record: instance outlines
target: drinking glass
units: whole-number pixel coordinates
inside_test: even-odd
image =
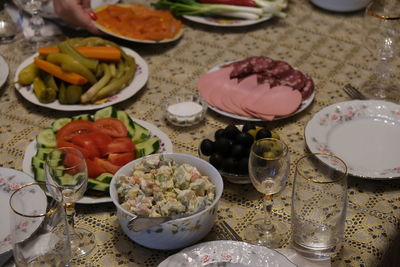
[[[0,5],[0,44],[4,43],[8,43],[14,41],[16,37],[20,32],[21,30],[20,25],[14,22],[11,17],[8,13],[6,9],[7,8],[7,4],[5,2],[1,2]]]
[[[11,235],[13,247],[14,260],[17,266],[68,266],[71,256],[71,252],[70,243],[65,211],[62,200],[62,195],[61,191],[51,185],[43,183],[32,183],[24,185],[15,191],[14,191],[10,198],[9,203],[12,211],[10,215],[11,225]],[[42,187],[52,187],[53,192],[52,196],[47,196]]]
[[[292,212],[291,216],[292,224],[292,237],[294,249],[300,254],[307,258],[318,260],[325,260],[334,256],[340,250],[344,235],[345,221],[347,205],[347,166],[341,159],[335,156],[331,155],[317,153],[304,156],[300,158],[296,164],[296,170],[292,196]]]
[[[83,228],[74,226],[75,206],[75,202],[81,199],[87,187],[88,179],[87,168],[84,156],[82,154],[79,150],[69,147],[61,147],[51,151],[47,157],[45,166],[46,180],[49,183],[59,188],[62,192],[66,210],[71,242],[71,247],[74,258],[75,257],[86,255],[92,251],[96,245],[94,236],[92,232]]]
[[[32,31],[32,35],[26,34],[31,36],[27,39],[35,44],[34,50],[41,46],[43,46],[46,42],[47,37],[44,36],[42,32],[45,22],[41,14],[42,7],[50,0],[16,0],[21,7],[27,12],[31,15],[29,22],[29,25],[27,29],[24,29],[28,32]]]
[[[365,86],[363,90],[369,97],[379,99],[396,101],[400,100],[399,96],[400,94],[398,86],[394,82],[395,69],[393,69],[394,61],[399,55],[400,47],[400,6],[398,0],[374,0],[367,5],[363,19],[363,25],[365,37],[364,44],[371,54],[371,58],[379,61],[374,67],[374,78]]]
[[[276,231],[276,227],[272,222],[272,217],[273,195],[282,190],[285,186],[288,178],[290,167],[289,151],[287,146],[283,141],[272,138],[266,138],[255,141],[252,146],[249,158],[249,175],[253,185],[259,192],[264,194],[263,200],[264,210],[264,214],[263,218],[255,220],[247,227],[244,233],[245,239],[249,243],[275,248],[279,247],[282,243],[284,236]]]

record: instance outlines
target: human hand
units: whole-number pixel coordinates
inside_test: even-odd
[[[92,33],[97,34],[102,34],[95,26],[92,21],[90,14],[92,12],[90,6],[90,0],[53,0],[54,10],[58,17],[70,24],[84,28]]]

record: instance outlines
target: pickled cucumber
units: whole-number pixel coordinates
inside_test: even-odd
[[[22,85],[28,85],[33,83],[36,77],[38,77],[39,73],[39,68],[33,63],[31,63],[21,70],[18,75],[18,83]]]
[[[53,89],[55,88],[47,87],[46,86],[42,79],[38,77],[36,77],[33,82],[33,86],[34,92],[36,96],[41,103],[49,103],[53,102],[56,98],[57,94],[56,90]]]

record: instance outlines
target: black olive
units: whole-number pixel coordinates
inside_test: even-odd
[[[214,142],[209,139],[205,139],[201,142],[200,147],[201,153],[206,156],[209,156],[213,154],[215,149],[215,147]]]
[[[242,144],[234,144],[232,147],[231,152],[231,156],[238,159],[244,156],[245,156],[245,150],[246,150],[243,146]]]
[[[232,142],[232,141],[224,137],[221,137],[215,141],[215,151],[219,153],[224,156],[230,155],[229,154],[231,150]]]
[[[238,166],[238,162],[235,158],[231,157],[224,159],[222,163],[222,170],[229,173],[237,173]]]
[[[263,128],[259,130],[256,135],[256,140],[257,140],[265,138],[271,138],[272,136],[271,130],[270,132],[267,128]]]
[[[210,164],[214,166],[216,169],[220,169],[222,166],[223,158],[220,154],[216,153],[215,153],[211,155],[209,159]]]
[[[235,141],[237,142],[235,143],[241,144],[246,148],[251,146],[254,140],[252,136],[251,135],[247,133],[242,132],[237,135]]]
[[[234,139],[237,137],[235,136],[241,132],[239,130],[235,125],[231,124],[229,125],[225,128],[225,137],[226,137],[233,140]]]
[[[218,129],[215,133],[214,135],[215,139],[216,140],[220,138],[225,137],[225,130],[223,129]]]
[[[250,160],[246,157],[239,159],[238,170],[238,172],[241,174],[247,174],[248,172],[248,160]]]
[[[243,125],[242,132],[248,133],[247,132],[251,129],[256,129],[255,125],[250,123],[246,123]]]

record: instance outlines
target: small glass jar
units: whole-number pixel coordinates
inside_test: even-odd
[[[167,99],[164,105],[165,115],[167,120],[172,124],[178,126],[191,126],[196,124],[203,120],[208,107],[207,103],[199,96],[195,94],[189,93],[184,93],[180,94],[174,95]]]

